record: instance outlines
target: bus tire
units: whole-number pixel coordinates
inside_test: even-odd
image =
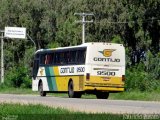
[[[43,91],[43,84],[44,83],[40,82],[38,88],[39,88],[39,92],[40,96],[44,97],[45,95],[46,97],[46,93],[47,92]]]
[[[96,95],[97,99],[108,99],[109,95],[109,92],[97,92]]]
[[[74,89],[73,81],[70,81],[68,85],[68,94],[69,98],[81,98],[82,94],[81,92],[75,92]]]

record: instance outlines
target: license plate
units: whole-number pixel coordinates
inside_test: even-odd
[[[108,81],[112,78],[108,77],[103,77],[101,78],[105,81]]]

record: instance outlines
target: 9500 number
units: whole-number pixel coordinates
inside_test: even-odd
[[[107,71],[97,71],[97,75],[112,76],[115,76],[116,73],[115,72]]]

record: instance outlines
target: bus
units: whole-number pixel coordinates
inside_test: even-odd
[[[70,98],[80,98],[84,93],[91,94],[95,94],[98,99],[106,99],[109,97],[109,93],[124,92],[125,74],[125,50],[123,44],[110,43],[94,42],[89,43],[85,43],[80,45],[67,47],[63,47],[51,49],[43,49],[37,50],[35,54],[33,67],[32,78],[32,91],[39,91],[41,96],[46,96],[47,93],[66,92]]]

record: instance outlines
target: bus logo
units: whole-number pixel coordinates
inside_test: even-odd
[[[102,51],[98,51],[104,55],[102,56],[108,57],[112,56],[112,52],[116,50],[114,49],[105,49]]]
[[[40,69],[40,75],[43,76],[43,73],[44,69]]]

